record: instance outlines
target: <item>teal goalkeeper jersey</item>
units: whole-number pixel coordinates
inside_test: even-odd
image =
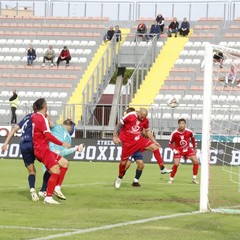
[[[62,142],[68,142],[70,145],[71,143],[71,137],[67,130],[62,126],[57,124],[56,123],[52,129],[51,127],[51,132],[56,138]],[[69,155],[70,155],[75,152],[75,148],[70,148],[68,149],[64,147],[57,145],[51,142],[49,142],[49,146],[51,151],[55,152],[60,155],[60,156],[65,157]]]

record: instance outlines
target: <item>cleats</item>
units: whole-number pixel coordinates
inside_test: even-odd
[[[140,187],[142,186],[138,183],[140,182],[133,182],[132,185],[134,187]]]
[[[83,143],[81,144],[77,147],[77,151],[80,152],[82,152],[84,150],[85,146]]]
[[[31,188],[30,191],[31,197],[33,202],[34,201],[39,201],[39,198],[34,188]]]
[[[119,189],[121,185],[122,179],[118,178],[117,179],[114,184],[115,188],[118,189]]]
[[[198,179],[192,179],[192,183],[194,184],[198,184],[200,183],[196,180]]]
[[[43,63],[42,66],[43,67],[46,65]]]
[[[174,181],[170,179],[168,182],[168,184],[172,184],[173,182]]]
[[[55,64],[51,63],[51,67],[55,66],[53,65]]]
[[[56,187],[54,191],[55,197],[56,195],[59,199],[63,200],[66,200],[66,198],[63,193],[62,193],[60,189],[56,189]]]
[[[46,191],[39,191],[38,194],[39,197],[44,198],[46,197]]]
[[[60,203],[56,201],[51,197],[47,197],[44,199],[44,203],[47,204],[55,204],[56,205]]]
[[[164,167],[165,168],[160,171],[162,175],[163,174],[168,174],[172,172],[174,170],[170,169],[170,170]]]

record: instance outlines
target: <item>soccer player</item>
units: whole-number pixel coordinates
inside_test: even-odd
[[[62,126],[53,122],[49,120],[51,133],[58,139],[63,142],[68,142],[71,146],[71,140],[72,142],[71,135],[72,135],[74,131],[75,125],[70,119],[68,119],[64,121]],[[51,142],[49,142],[49,144],[50,150],[58,154],[63,157],[67,157],[67,156],[72,154],[77,151],[82,152],[84,148],[84,144],[81,144],[78,146],[70,148],[66,148],[62,146],[60,146]],[[48,180],[51,174],[47,172],[49,171],[45,171],[43,184],[41,189],[38,195],[42,197],[45,197],[46,193],[47,185]],[[61,190],[61,186],[59,183],[55,188],[54,193],[57,197],[63,200],[66,200],[66,198],[63,194]]]
[[[149,122],[147,118],[148,112],[145,108],[139,109],[141,110],[128,113],[124,116],[116,126],[114,130],[113,137],[113,141],[116,145],[122,143],[122,151],[121,160],[119,166],[119,174],[117,179],[115,182],[115,188],[118,189],[120,188],[126,165],[130,156],[134,153],[139,150],[142,152],[145,150],[149,150],[152,151],[160,167],[162,174],[169,173],[173,171],[165,168],[163,162],[160,152],[160,146],[153,136],[149,128]],[[145,129],[148,139],[143,137],[142,134],[143,129]],[[118,129],[122,126],[119,136],[117,135]]]
[[[55,137],[51,134],[48,121],[46,117],[47,109],[47,104],[44,98],[40,98],[34,103],[36,111],[31,117],[33,126],[33,139],[34,153],[37,159],[44,164],[47,169],[51,174],[51,175],[48,181],[47,187],[47,191],[46,196],[43,203],[54,204],[59,204],[59,202],[55,201],[52,197],[56,185],[61,185],[69,165],[67,160],[54,152],[50,151],[48,143],[50,141],[58,145],[68,148],[71,146],[69,143],[60,141]]]
[[[21,152],[25,166],[27,169],[29,174],[28,177],[28,182],[29,184],[32,201],[38,201],[39,199],[35,189],[36,173],[36,169],[34,165],[35,157],[33,149],[32,136],[32,124],[31,115],[33,114],[28,114],[14,127],[8,135],[3,145],[2,146],[2,150],[3,154],[7,149],[7,146],[9,142],[14,135],[18,130],[22,129],[22,134],[21,138],[20,147]]]
[[[170,148],[173,150],[174,156],[174,164],[172,168],[172,172],[170,176],[169,184],[172,184],[173,181],[179,165],[181,157],[184,157],[184,159],[190,159],[193,163],[193,174],[192,183],[197,184],[198,184],[197,178],[199,163],[198,165],[198,160],[196,156],[196,144],[194,136],[192,131],[186,128],[186,120],[182,118],[178,120],[178,129],[173,132],[169,143]],[[190,143],[191,141],[193,149],[191,148]]]

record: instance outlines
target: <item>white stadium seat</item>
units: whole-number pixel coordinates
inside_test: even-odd
[[[184,55],[183,56],[189,55],[188,54],[189,52],[187,50],[183,50],[180,52],[180,56]]]
[[[58,98],[66,98],[67,96],[67,92],[60,92],[58,96],[60,97]]]
[[[72,57],[71,60],[71,62],[76,63],[78,62],[78,57]]]
[[[162,47],[164,45],[163,42],[157,42],[157,47]]]
[[[162,119],[171,119],[172,118],[171,113],[164,113],[162,117]]]
[[[68,46],[68,47],[72,45],[72,41],[70,40],[65,40],[64,43],[64,45]]]
[[[155,98],[155,100],[163,100],[164,99],[164,95],[160,94],[158,94]]]
[[[18,53],[26,53],[28,51],[24,48],[18,48]]]
[[[204,56],[205,52],[204,50],[198,50],[196,55],[203,56]]]
[[[23,41],[22,39],[16,39],[15,41],[15,45],[22,45]]]
[[[193,45],[193,47],[201,47],[202,45],[202,43],[200,42],[194,42]]]
[[[17,62],[18,62],[22,59],[21,58],[20,56],[14,56],[12,59],[12,61]]]
[[[40,45],[41,41],[37,39],[34,39],[32,42],[32,44],[33,46]]]
[[[45,99],[46,98],[50,97],[51,93],[49,92],[43,92],[42,95]]]
[[[64,42],[63,40],[57,40],[56,45],[58,46],[62,46],[63,48]]]
[[[227,45],[229,47],[235,47],[235,42],[228,42]]]
[[[88,44],[88,46],[95,46],[96,45],[96,41],[89,41]]]
[[[33,91],[30,91],[26,92],[26,97],[30,97],[30,98],[34,96],[34,92]]]
[[[189,56],[193,56],[197,55],[197,51],[195,50],[190,50],[188,54]]]
[[[18,50],[17,48],[10,48],[9,52],[11,53],[15,53],[19,51]]]
[[[190,42],[190,41],[186,43],[185,46],[186,47],[192,47],[193,46],[193,42]]]
[[[0,43],[1,45],[5,45],[7,42],[7,40],[5,39],[0,39]]]
[[[41,40],[40,45],[48,45],[48,40]]]
[[[88,45],[88,41],[81,41],[79,45],[82,46],[87,46]]]
[[[7,47],[3,47],[1,51],[1,52],[6,53],[10,52],[10,49]]]
[[[83,49],[76,49],[75,53],[81,55],[79,54],[83,54]]]
[[[48,44],[50,45],[54,45],[52,46],[56,45],[56,40],[49,40]]]
[[[80,45],[80,41],[76,40],[75,39],[72,43],[72,46],[79,46]]]
[[[200,64],[201,62],[201,60],[199,59],[193,59],[192,64]]]
[[[175,64],[183,64],[184,62],[184,60],[182,59],[177,59],[175,62]]]
[[[4,56],[0,56],[0,62],[4,61]]]
[[[185,59],[183,63],[186,64],[192,64],[192,59]]]
[[[31,44],[31,40],[27,39],[26,38],[23,42],[23,45],[30,45]]]
[[[91,54],[91,49],[85,49],[83,52],[84,55],[88,55]]]
[[[13,57],[11,56],[6,56],[4,60],[7,62],[9,62],[13,60]]]
[[[128,41],[124,41],[126,42],[123,42],[122,46],[130,46],[130,42]]]
[[[7,44],[12,45],[16,42],[15,41],[14,39],[8,39]]]
[[[79,62],[78,60],[79,63],[83,63],[87,62],[87,59],[85,58],[79,58]]]

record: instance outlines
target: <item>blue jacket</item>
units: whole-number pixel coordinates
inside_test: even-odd
[[[159,34],[160,32],[160,26],[158,25],[154,25],[154,23],[151,27],[150,32],[152,34]]]
[[[181,25],[181,27],[179,28],[190,29],[190,25],[188,21],[184,22],[182,22]]]

